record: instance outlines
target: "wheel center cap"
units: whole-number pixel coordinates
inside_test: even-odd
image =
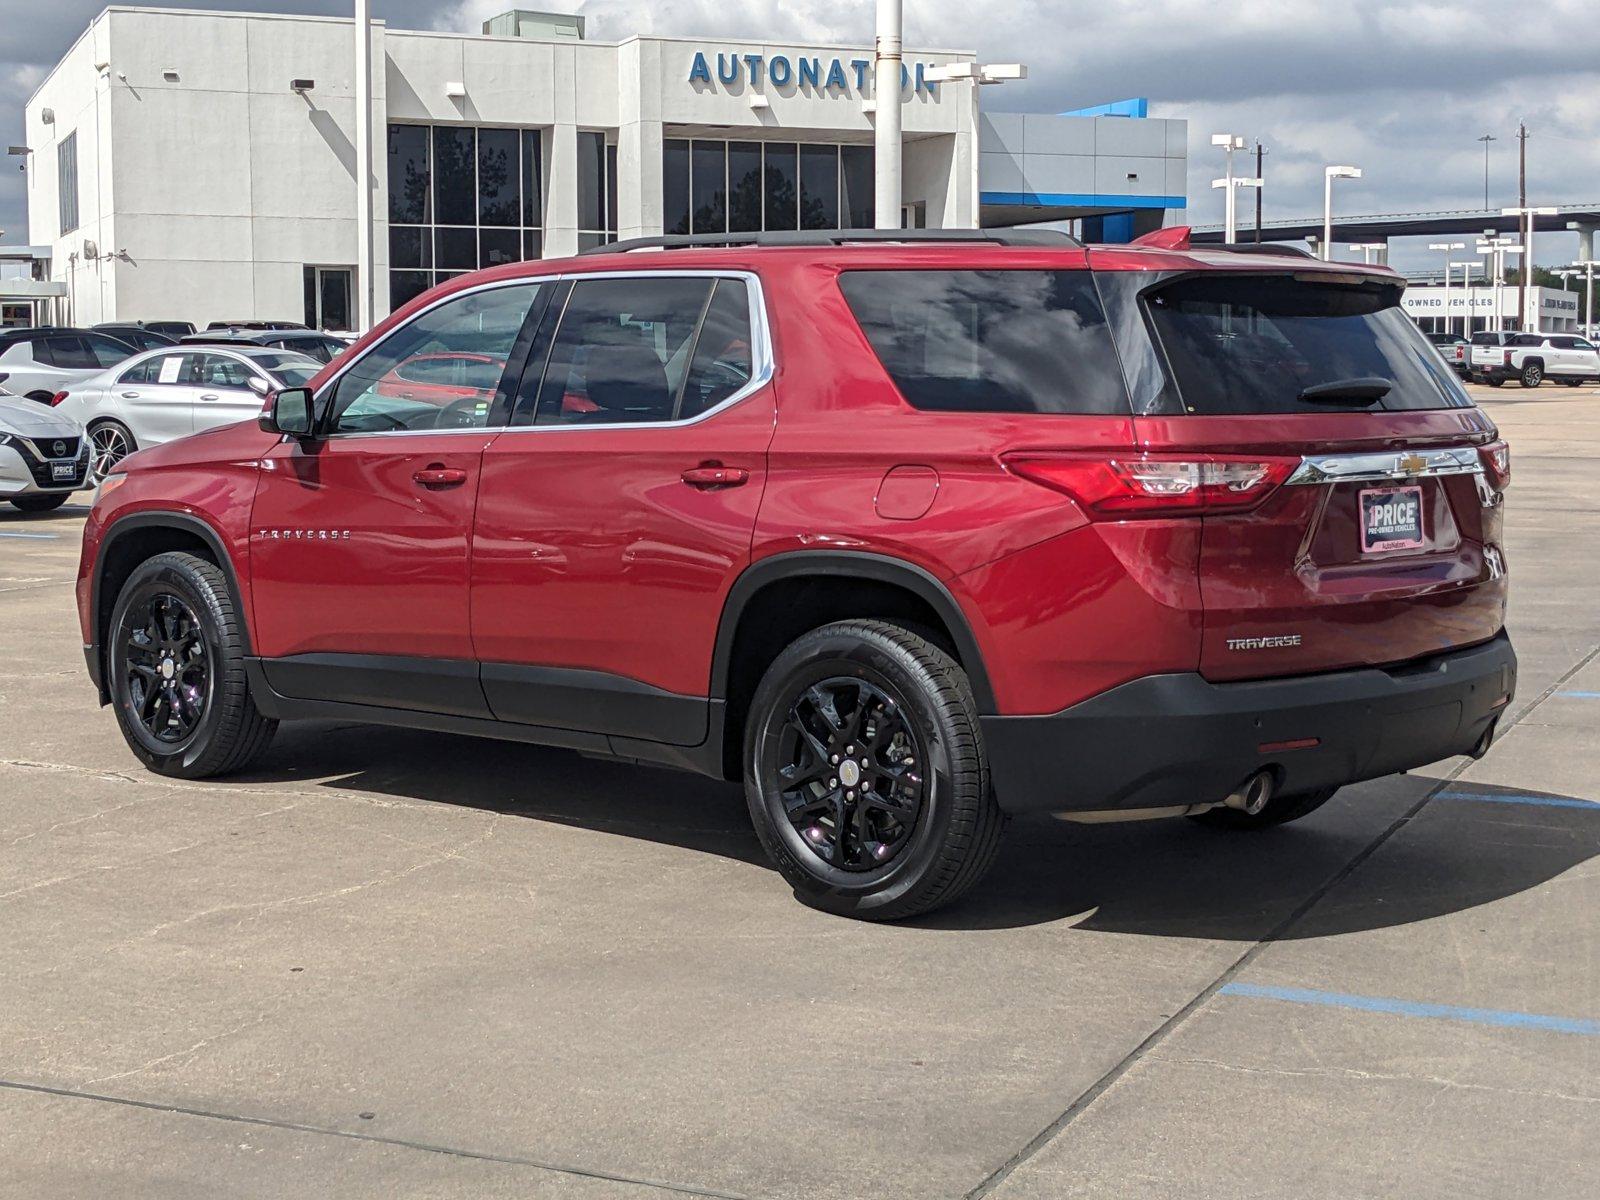
[[[160,664],[160,672],[163,678],[170,680],[175,676],[175,663],[169,658],[162,660]]]
[[[839,766],[839,778],[842,785],[848,788],[854,788],[860,781],[862,772],[858,763],[847,759]]]

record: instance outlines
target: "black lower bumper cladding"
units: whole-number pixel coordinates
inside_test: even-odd
[[[1295,793],[1375,778],[1477,750],[1514,695],[1518,661],[1504,631],[1487,643],[1396,666],[1236,683],[1213,683],[1192,672],[1134,680],[1053,715],[987,716],[980,719],[1000,805],[1011,811],[1082,811],[1176,806],[1218,801],[1259,770],[1272,770],[1278,792]]]

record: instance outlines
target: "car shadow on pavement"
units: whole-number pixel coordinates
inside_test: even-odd
[[[961,901],[906,925],[954,931],[1017,928],[1065,920],[1081,930],[1217,940],[1314,937],[1407,924],[1479,906],[1541,885],[1600,853],[1600,810],[1531,803],[1543,799],[1572,804],[1569,798],[1521,789],[1445,784],[1447,794],[1516,795],[1519,803],[1436,798],[1303,918],[1282,929],[1285,919],[1373,844],[1405,808],[1372,793],[1387,786],[1381,781],[1347,790],[1325,808],[1295,824],[1253,833],[1217,831],[1180,818],[1110,825],[1076,825],[1044,816],[1017,817],[1010,825],[993,872]],[[741,787],[684,773],[583,757],[575,753],[506,742],[379,727],[309,723],[286,728],[261,768],[238,781],[312,781],[329,788],[474,808],[669,845],[763,866],[767,863],[750,826]],[[1413,775],[1412,786],[1432,790],[1441,781]]]

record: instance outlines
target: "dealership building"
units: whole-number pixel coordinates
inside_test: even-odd
[[[866,48],[647,37],[608,43],[586,40],[582,17],[512,11],[469,35],[371,28],[375,313],[381,315],[433,284],[463,271],[524,258],[562,256],[618,238],[670,233],[870,227],[873,223],[873,54]],[[29,243],[48,249],[48,278],[67,286],[61,316],[80,324],[117,319],[291,319],[335,329],[354,325],[357,251],[354,26],[348,19],[110,6],[91,23],[26,104],[25,121]],[[903,76],[903,225],[966,227],[1067,220],[1097,240],[1128,240],[1185,207],[1186,122],[1149,118],[1141,100],[1067,114],[985,113],[977,80],[936,81],[937,68],[975,61],[972,51],[906,49]]]

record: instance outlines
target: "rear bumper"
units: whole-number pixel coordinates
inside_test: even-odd
[[[1378,777],[1473,751],[1503,713],[1515,689],[1517,661],[1504,631],[1485,644],[1386,669],[1370,668],[1307,676],[1216,685],[1193,673],[1151,676],[1128,683],[1055,714],[1036,716],[985,716],[981,723],[999,804],[1008,811],[1084,811],[1166,807],[1218,801],[1259,769],[1274,771],[1277,791],[1296,793]],[[1276,748],[1274,744],[1311,739],[1317,744],[1294,749]]]

